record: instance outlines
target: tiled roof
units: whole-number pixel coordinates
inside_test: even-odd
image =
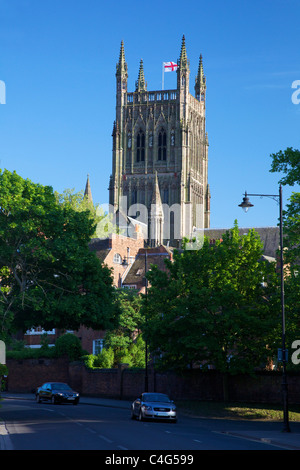
[[[136,285],[142,282],[145,276],[146,257],[144,249],[140,249],[138,254],[123,282],[123,284]],[[147,270],[151,269],[151,265],[156,265],[160,270],[165,271],[166,269],[165,263],[165,259],[170,259],[171,253],[166,248],[164,252],[160,252],[156,249],[147,249]]]
[[[94,251],[96,252],[96,256],[102,261],[104,261],[111,249],[109,243],[110,242],[109,238],[103,239],[95,238],[90,241],[89,246],[90,251]]]
[[[263,244],[263,249],[264,255],[269,257],[276,258],[276,253],[279,248],[280,244],[280,238],[279,227],[264,227],[258,228],[254,227],[254,230],[258,233]],[[210,239],[215,240],[221,239],[223,234],[230,230],[228,229],[205,229],[201,232]],[[249,232],[250,228],[239,228],[240,236]]]

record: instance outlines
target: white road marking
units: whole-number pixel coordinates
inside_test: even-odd
[[[102,435],[98,435],[98,437],[109,443],[112,443],[113,441]]]

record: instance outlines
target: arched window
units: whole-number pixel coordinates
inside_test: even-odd
[[[164,129],[163,129],[159,132],[158,137],[158,160],[166,160],[167,149],[166,142],[167,142],[166,133]]]
[[[115,253],[114,255],[113,262],[117,264],[122,264],[122,258],[120,254],[119,253]]]
[[[140,130],[137,135],[136,148],[136,160],[137,162],[144,161],[145,159],[145,135],[142,130]]]

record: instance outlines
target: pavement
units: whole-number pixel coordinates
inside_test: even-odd
[[[251,422],[251,428],[246,429],[247,427],[247,421],[245,421],[244,430],[239,429],[237,430],[219,431],[225,434],[239,438],[265,443],[288,450],[300,450],[300,423],[290,423],[290,432],[284,432],[279,429],[282,425],[277,422],[268,430],[262,429],[262,421]],[[80,396],[80,403],[84,404],[102,406],[127,409],[129,413],[132,401],[109,398],[94,397]],[[0,421],[0,450],[12,450],[12,446],[9,439],[9,436],[4,423]],[[35,397],[33,393],[20,393],[2,392],[0,398],[7,399],[29,400],[34,401]],[[227,426],[230,420],[226,420]]]

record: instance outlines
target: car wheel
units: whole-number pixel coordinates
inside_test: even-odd
[[[41,399],[39,395],[40,394],[36,394],[36,401],[37,403],[41,403]]]
[[[139,418],[139,421],[143,421],[144,419],[144,417],[141,408],[139,414],[138,420]]]
[[[55,396],[52,396],[51,398],[51,402],[52,404],[56,404],[56,401]]]

